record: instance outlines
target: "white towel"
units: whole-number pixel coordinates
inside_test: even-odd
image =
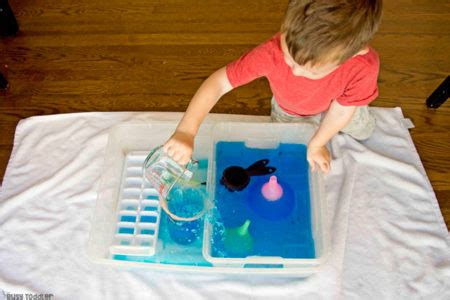
[[[176,120],[180,118],[180,113],[84,113],[34,117],[21,121],[17,127],[12,155],[8,165],[0,195],[0,289],[6,294],[53,294],[56,299],[134,299],[140,297],[163,299],[302,299],[450,299],[450,239],[433,191],[413,144],[400,109],[372,108],[378,122],[373,137],[362,144],[345,135],[336,135],[331,144],[333,158],[332,169],[326,180],[332,255],[317,274],[304,279],[267,276],[217,274],[166,272],[143,268],[119,268],[93,264],[87,258],[86,250],[90,227],[109,129],[119,123],[129,121]],[[225,115],[208,115],[207,121],[268,121],[268,117]]]

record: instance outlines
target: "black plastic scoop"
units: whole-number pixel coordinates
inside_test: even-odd
[[[251,176],[258,176],[270,174],[274,173],[276,170],[276,168],[267,166],[269,159],[264,159],[256,162],[250,166],[246,170],[242,167],[238,166],[231,166],[226,168],[223,173],[220,183],[224,185],[228,190],[233,191],[241,191],[249,184]]]

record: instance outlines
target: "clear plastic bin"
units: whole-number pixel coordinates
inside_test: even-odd
[[[309,268],[313,269],[321,264],[325,258],[328,250],[327,236],[324,225],[325,207],[324,188],[321,173],[309,171],[309,180],[311,228],[315,251],[315,258],[286,258],[269,254],[258,256],[236,257],[222,257],[212,254],[212,244],[213,228],[216,222],[214,214],[210,216],[204,224],[203,257],[215,266],[228,267],[259,267],[268,268],[272,267],[295,268]],[[216,172],[217,165],[216,146],[218,142],[245,142],[245,146],[249,148],[266,149],[274,149],[280,144],[307,144],[314,133],[316,128],[312,125],[304,124],[262,123],[220,123],[215,126],[211,137],[210,166],[208,170],[208,192],[211,197],[216,197],[216,191],[218,178]],[[237,191],[229,195],[239,195]],[[275,223],[266,222],[270,225]],[[248,164],[254,162],[249,160]]]
[[[184,248],[177,244],[164,241],[169,234],[158,232],[159,222],[166,223],[158,218],[160,211],[157,192],[142,182],[143,176],[140,164],[151,149],[164,143],[176,128],[178,122],[154,122],[152,123],[125,123],[111,129],[105,155],[104,167],[101,176],[97,201],[93,218],[88,247],[88,254],[91,260],[98,263],[128,267],[133,266],[155,269],[234,273],[275,274],[300,277],[307,276],[315,272],[327,253],[327,239],[324,224],[325,207],[322,178],[319,173],[310,173],[311,210],[312,226],[316,252],[315,259],[287,259],[276,257],[248,257],[240,259],[218,258],[210,256],[210,217],[205,218],[204,230],[202,238]],[[215,179],[214,146],[217,141],[245,141],[249,147],[274,147],[279,141],[290,143],[307,143],[314,131],[314,127],[303,124],[249,123],[228,122],[219,124],[205,123],[201,126],[195,142],[194,158],[201,159],[209,158],[207,187],[210,197],[214,194]],[[142,260],[129,261],[125,259],[119,260],[113,258],[115,250],[119,253],[133,253]],[[195,266],[186,262],[184,257],[197,259]],[[148,259],[159,253],[165,255],[155,260]],[[140,216],[145,216],[148,222],[140,222]],[[164,253],[168,248],[173,251]]]
[[[143,168],[143,163],[150,150],[164,143],[171,135],[177,126],[177,122],[155,122],[150,124],[142,123],[131,123],[119,125],[111,129],[109,137],[94,216],[92,224],[88,248],[89,257],[96,262],[111,264],[118,263],[111,259],[112,255],[118,254],[140,256],[153,256],[156,250],[158,241],[158,228],[160,221],[161,209],[157,191],[144,179]],[[195,155],[207,158],[208,138],[211,129],[210,125],[204,125],[200,131],[195,146]]]

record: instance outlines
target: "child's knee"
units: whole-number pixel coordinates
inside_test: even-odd
[[[349,124],[341,131],[351,136],[357,140],[365,140],[369,138],[372,134],[374,130],[376,125],[376,121],[373,115],[369,111],[367,106],[363,107],[358,107],[358,108]]]

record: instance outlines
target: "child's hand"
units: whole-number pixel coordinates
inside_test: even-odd
[[[325,146],[320,146],[308,145],[307,150],[307,160],[309,163],[312,171],[315,171],[316,167],[316,163],[322,171],[326,174],[330,171],[330,166],[331,156],[328,150]]]
[[[174,160],[178,163],[182,165],[186,165],[190,160],[192,155],[195,136],[184,132],[179,131],[175,131],[173,135],[166,142],[163,147],[164,151]]]

